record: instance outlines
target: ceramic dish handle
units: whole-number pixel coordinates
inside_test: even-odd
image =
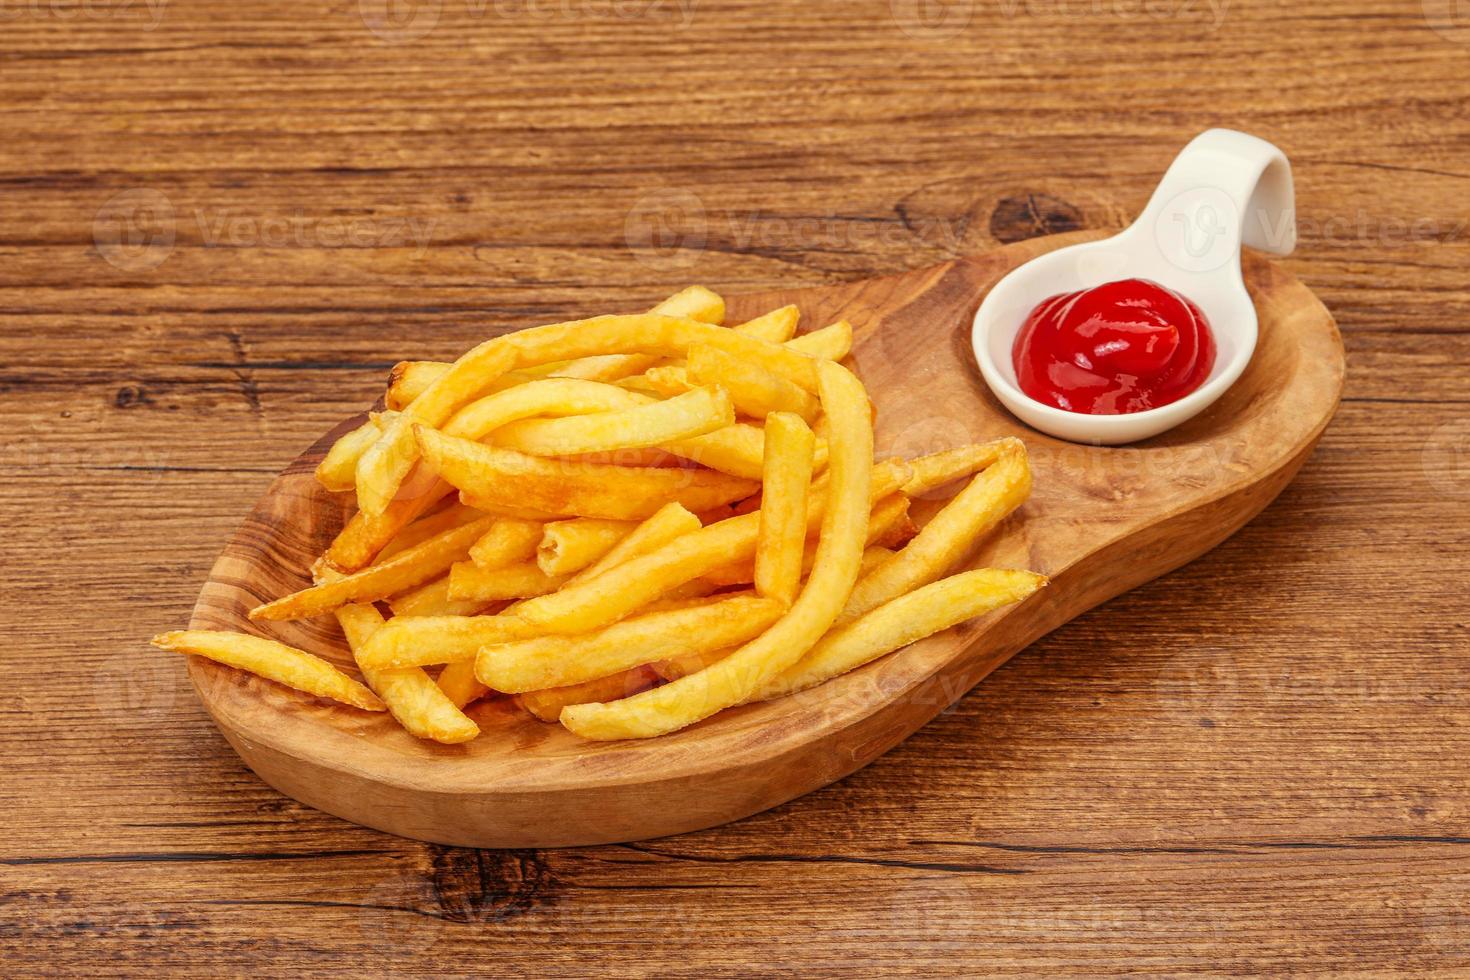
[[[1293,252],[1297,237],[1292,170],[1286,157],[1275,145],[1252,135],[1225,129],[1212,129],[1196,137],[1178,155],[1130,232],[1152,238],[1165,258],[1178,267],[1196,272],[1212,271],[1238,259],[1241,243],[1278,256]]]

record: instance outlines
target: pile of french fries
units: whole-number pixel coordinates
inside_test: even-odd
[[[1025,447],[1010,438],[916,458],[874,460],[871,402],[858,378],[839,363],[850,351],[853,329],[844,321],[797,336],[799,311],[789,306],[732,327],[723,326],[725,303],[709,289],[691,286],[644,314],[601,317],[528,329],[487,341],[452,363],[404,362],[393,370],[382,410],[336,442],[315,473],[324,488],[356,495],[358,510],[313,567],[314,586],[255,608],[251,619],[273,621],[335,615],[362,676],[360,681],[312,654],[242,632],[178,631],[154,638],[158,647],[208,658],[364,711],[388,711],[415,737],[460,744],[481,733],[466,707],[491,695],[512,695],[529,714],[591,740],[643,739],[676,731],[727,708],[812,688],[926,636],[1032,595],[1046,580],[1029,571],[984,569],[944,577],[1031,492]],[[964,478],[969,483],[920,529],[909,516],[910,499]]]

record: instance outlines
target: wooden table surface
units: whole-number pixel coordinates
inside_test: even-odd
[[[0,494],[9,679],[0,691],[0,960],[6,975],[148,973],[219,975],[929,975],[1470,973],[1470,397],[1470,285],[1470,17],[1450,0],[811,0],[350,0],[320,5],[271,0],[5,0],[0,5],[0,344],[7,478]],[[1350,355],[1346,399],[1318,451],[1286,494],[1237,536],[1195,564],[1092,612],[1032,647],[901,747],[842,783],[736,825],[637,845],[499,853],[426,845],[357,828],[282,798],[244,768],[194,700],[181,661],[145,646],[153,632],[181,625],[219,547],[275,473],[323,430],[372,401],[390,364],[405,356],[451,356],[488,333],[582,313],[638,308],[692,281],[730,292],[831,282],[913,268],[1044,232],[1124,224],[1182,143],[1213,124],[1273,139],[1296,163],[1302,246],[1287,263],[1338,316]]]

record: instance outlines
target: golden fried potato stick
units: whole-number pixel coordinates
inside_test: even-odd
[[[784,346],[813,357],[840,360],[850,352],[853,340],[853,329],[847,321],[840,321],[819,330],[786,340]],[[683,364],[665,364],[649,369],[644,375],[623,379],[617,383],[629,387],[644,388],[661,395],[675,395],[692,387],[686,368]],[[773,333],[759,332],[745,329],[764,321],[764,317],[734,329],[773,342]],[[769,316],[783,312],[779,310]]]
[[[772,343],[784,343],[791,340],[798,328],[800,317],[799,309],[793,305],[787,305],[735,326],[735,331]]]
[[[388,604],[395,618],[401,617],[456,616],[473,616],[483,611],[487,604],[477,600],[451,600],[448,595],[449,580],[447,575],[391,599]]]
[[[591,518],[576,518],[546,524],[534,555],[537,566],[547,575],[573,575],[594,564],[639,526],[639,522],[619,521]]]
[[[452,488],[426,467],[415,466],[396,498],[382,514],[374,516],[360,510],[353,515],[329,547],[324,559],[330,566],[342,572],[355,572],[371,564],[402,530],[452,492]]]
[[[375,669],[399,669],[407,667],[473,661],[481,647],[511,642],[540,635],[541,631],[512,614],[501,613],[494,615],[462,615],[448,614],[409,616],[394,616],[378,631],[360,653],[360,662]]]
[[[693,389],[697,385],[690,379],[686,365],[681,364],[670,364],[652,367],[640,376],[646,385],[662,397],[673,397]]]
[[[612,382],[640,372],[655,364],[661,359],[658,355],[644,354],[613,354],[584,357],[560,366],[551,374],[555,377],[578,378],[597,381]],[[701,286],[691,286],[670,297],[651,309],[649,313],[688,318],[713,324],[723,324],[726,306],[719,295]]]
[[[512,383],[521,383],[550,376],[597,381],[622,380],[626,375],[656,362],[656,355],[597,355],[576,361],[543,365],[524,371],[508,373],[505,378]],[[450,369],[452,363],[437,361],[402,361],[392,369],[384,401],[388,410],[401,410],[422,394],[430,384]],[[723,300],[701,287],[692,287],[655,308],[652,312],[715,323],[723,320]],[[770,328],[750,332],[763,339],[769,339]],[[676,302],[687,296],[692,301],[685,304]]]
[[[870,516],[868,530],[868,551],[873,551],[875,546],[897,540],[906,541],[905,533],[914,526],[908,516],[909,499],[901,494],[890,494],[873,506]],[[755,580],[755,565],[750,559],[724,566],[700,577],[700,581],[714,588],[753,584]],[[802,550],[799,577],[804,579],[814,565],[818,542],[814,537],[806,535]],[[870,570],[865,566],[864,573]]]
[[[731,647],[723,649],[689,653],[665,660],[656,662],[650,665],[662,681],[672,681],[700,671],[732,654],[739,647]]]
[[[394,498],[418,455],[414,432],[419,426],[442,426],[458,408],[482,394],[509,370],[602,353],[655,353],[668,356],[685,356],[692,345],[703,343],[752,362],[813,391],[816,385],[816,360],[794,350],[698,321],[652,314],[609,316],[532,328],[487,341],[464,355],[395,418],[379,440],[360,458],[356,476],[359,507],[371,515],[381,514]]]
[[[184,630],[163,633],[153,638],[152,644],[165,650],[196,655],[249,672],[300,691],[332,699],[368,711],[386,711],[384,703],[365,686],[343,673],[325,660],[278,642],[241,633],[218,631]]]
[[[393,411],[401,410],[422,394],[424,390],[452,366],[447,362],[421,361],[400,361],[391,369],[384,401],[386,408]]]
[[[512,519],[543,524],[570,518],[565,514],[555,513],[510,505],[498,500],[478,497],[461,490],[458,494],[459,501],[467,506],[502,519]]]
[[[471,703],[488,695],[491,691],[474,676],[473,661],[467,661],[447,665],[440,674],[437,680],[437,685],[442,693],[456,708],[461,710]]]
[[[842,320],[820,329],[791,339],[784,346],[813,357],[837,361],[843,359],[850,353],[853,342],[853,328],[849,322]]]
[[[549,576],[533,563],[527,562],[495,568],[483,568],[468,561],[455,563],[450,569],[448,594],[451,599],[487,602],[541,596],[554,591],[566,582],[568,576]]]
[[[360,457],[381,435],[378,420],[371,418],[361,425],[342,436],[332,446],[315,471],[316,480],[327,490],[335,492],[347,492],[355,488],[355,468]],[[383,413],[384,424],[391,422],[392,413]]]
[[[858,581],[838,622],[843,624],[893,599],[941,577],[972,549],[977,540],[1025,502],[1033,483],[1025,449],[1019,442],[1005,447],[996,463],[973,478],[970,484],[941,509],[897,555]]]
[[[487,569],[499,568],[527,561],[535,557],[546,525],[541,522],[500,517],[481,538],[469,550],[470,560],[477,566]]]
[[[516,351],[500,338],[483,343],[464,355],[397,416],[374,444],[360,458],[356,473],[356,484],[359,510],[370,516],[381,516],[394,500],[418,458],[418,448],[414,436],[415,427],[422,424],[438,426],[448,421],[454,411],[516,366]]]
[[[252,620],[289,620],[323,614],[349,602],[372,602],[412,589],[444,573],[456,562],[467,558],[469,549],[493,524],[495,518],[485,517],[444,532],[406,550],[382,563],[332,581],[327,581],[255,608],[249,614]]]
[[[540,458],[447,436],[421,425],[416,430],[426,461],[445,480],[464,491],[478,504],[501,504],[554,514],[641,521],[672,499],[695,511],[701,511],[748,496],[756,490],[756,483],[713,471],[571,463]]]
[[[587,380],[549,378],[536,380],[487,395],[459,410],[443,427],[443,434],[478,442],[506,425],[541,416],[577,416],[622,411],[653,403],[651,399],[613,385]]]
[[[506,425],[489,434],[491,444],[536,456],[563,456],[655,447],[670,442],[696,437],[735,424],[734,402],[724,388],[710,386],[697,388],[663,401],[654,401],[623,410],[552,419],[527,419]],[[614,389],[629,396],[635,393]]]
[[[829,449],[830,486],[817,558],[807,584],[787,613],[765,632],[725,658],[699,672],[617,702],[574,705],[562,709],[562,724],[579,736],[598,741],[651,737],[677,730],[745,700],[802,657],[832,625],[857,580],[871,506],[873,434],[867,396],[856,376],[834,362],[824,361],[817,364],[822,409],[830,422]]]
[[[972,444],[909,460],[914,472],[912,479],[903,487],[903,491],[911,497],[919,496],[990,467],[1008,450],[1024,449],[1024,444],[1013,436],[981,444]]]
[[[681,536],[697,531],[702,527],[699,519],[679,503],[673,502],[666,505],[629,532],[601,556],[575,574],[568,584],[589,580],[633,558],[659,548]]]
[[[383,701],[396,720],[413,736],[449,744],[456,744],[471,740],[479,734],[479,728],[448,699],[434,681],[421,668],[381,671],[363,667],[358,663],[367,684]],[[350,604],[334,610],[354,658],[384,622],[383,616],[374,606],[366,604]],[[324,580],[329,581],[340,573],[328,572]]]
[[[803,658],[766,684],[751,700],[765,700],[805,690],[878,659],[888,653],[974,617],[1020,601],[1048,583],[1046,577],[1027,571],[980,569],[945,578],[894,599],[859,618],[826,634]]]
[[[608,677],[572,686],[525,693],[516,696],[517,702],[529,713],[543,722],[556,723],[563,708],[570,704],[613,701],[645,690],[657,680],[657,675],[650,666],[642,665]],[[465,664],[455,664],[456,669]]]
[[[442,533],[483,518],[488,515],[456,502],[452,502],[447,506],[420,518],[401,530],[378,554],[376,560],[381,562]]]
[[[753,557],[759,528],[758,511],[720,521],[680,537],[661,548],[625,562],[592,579],[568,585],[558,592],[525,602],[515,613],[547,633],[582,633],[605,626],[716,569]],[[910,478],[911,470],[903,460],[886,460],[871,466],[872,492],[881,497],[891,493]],[[819,526],[826,508],[826,476],[814,483],[808,507],[808,528]]]
[[[695,385],[715,385],[727,391],[736,409],[743,415],[763,419],[772,412],[791,412],[810,423],[816,419],[819,408],[817,400],[812,394],[784,378],[708,345],[698,344],[690,348],[687,364],[688,381]]]
[[[813,469],[815,437],[806,422],[797,414],[775,411],[768,416],[765,428],[764,468],[758,538],[752,575],[757,594],[777,599],[786,607],[794,602],[800,584],[803,553],[807,535],[807,508]]]
[[[774,623],[786,608],[777,600],[745,595],[678,609],[649,613],[626,619],[595,633],[572,636],[547,636],[481,648],[476,661],[476,677],[493,689],[509,693],[521,693],[586,682],[668,657],[672,654],[730,647],[747,641]]]

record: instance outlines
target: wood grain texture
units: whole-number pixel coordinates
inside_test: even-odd
[[[1209,7],[977,2],[699,0],[687,22],[673,4],[622,17],[601,5],[443,4],[430,34],[394,44],[364,28],[361,3],[314,6],[262,0],[168,4],[157,19],[133,5],[4,4],[0,60],[0,365],[8,682],[0,692],[0,789],[9,823],[0,851],[0,959],[17,974],[520,972],[681,976],[1247,974],[1419,976],[1470,970],[1470,688],[1465,682],[1470,632],[1470,398],[1466,397],[1470,31],[1431,19],[1437,0],[1326,0],[1311,5],[1232,1],[1217,20]],[[408,355],[450,356],[488,333],[600,308],[641,309],[689,281],[736,293],[819,285],[924,267],[1046,232],[1119,227],[1143,205],[1165,163],[1191,135],[1214,124],[1257,132],[1284,147],[1297,169],[1302,246],[1284,265],[1322,297],[1341,325],[1350,367],[1342,410],[1296,481],[1248,527],[1202,559],[1083,617],[1028,649],[909,741],[841,783],[730,827],[648,845],[496,853],[418,844],[360,830],[284,799],[253,776],[211,727],[178,661],[147,649],[145,637],[183,622],[221,545],[280,470],[325,430],[370,404],[390,363]]]
[[[412,738],[387,716],[356,712],[198,657],[190,659],[190,677],[216,724],[258,776],[297,800],[370,827],[432,842],[477,847],[546,847],[638,841],[717,826],[785,802],[848,775],[899,743],[1028,644],[1088,609],[1203,554],[1252,518],[1281,492],[1307,458],[1338,406],[1344,371],[1341,341],[1330,315],[1303,284],[1253,255],[1245,266],[1263,337],[1248,371],[1210,411],[1163,436],[1125,448],[1082,447],[1030,431],[1007,413],[980,380],[969,342],[976,309],[991,286],[1012,269],[1045,252],[1097,236],[1085,233],[1038,238],[912,273],[827,287],[727,298],[733,323],[788,304],[799,306],[808,325],[849,320],[856,336],[850,359],[878,407],[877,456],[924,454],[1012,435],[1027,442],[1037,489],[1024,506],[976,549],[970,567],[1028,568],[1049,576],[1051,586],[1022,603],[917,643],[875,664],[797,695],[733,709],[675,734],[643,741],[593,743],[531,718],[502,698],[471,709],[484,735],[467,745],[443,746]],[[330,616],[278,623],[252,622],[247,613],[261,603],[311,585],[311,568],[343,526],[343,497],[320,488],[313,471],[337,435],[363,421],[358,415],[324,436],[274,483],[226,546],[203,588],[189,628],[253,632],[314,653],[354,673],[353,658]],[[917,502],[921,520],[944,504],[943,492]]]

